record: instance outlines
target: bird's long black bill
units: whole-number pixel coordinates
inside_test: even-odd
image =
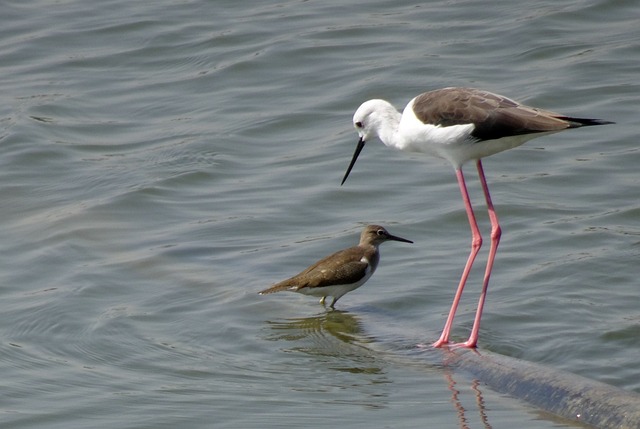
[[[413,244],[413,241],[401,237],[390,235],[389,233],[388,240],[390,240],[404,242]]]
[[[360,138],[351,161],[341,183],[341,187],[347,179],[360,153],[364,147],[365,146],[365,142],[363,138]]]

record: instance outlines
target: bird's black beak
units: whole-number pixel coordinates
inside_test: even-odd
[[[399,242],[412,243],[413,245],[413,241],[397,236],[396,236],[389,234],[387,238],[388,240],[399,241]]]
[[[364,147],[365,145],[365,141],[361,136],[358,142],[358,143],[351,161],[341,183],[341,187],[342,186],[348,177],[360,153]]]

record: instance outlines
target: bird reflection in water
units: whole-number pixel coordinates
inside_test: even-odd
[[[416,372],[416,383],[420,383],[419,371],[436,369],[443,375],[450,397],[444,396],[443,400],[450,400],[454,407],[454,412],[461,429],[476,427],[492,429],[480,384],[477,380],[470,380],[466,375],[460,375],[460,381],[455,380],[456,373],[454,367],[449,366],[447,361],[434,365],[433,358],[439,361],[443,356],[434,349],[426,349],[418,362],[415,355],[406,362],[401,353],[394,357],[371,347],[377,340],[366,333],[359,316],[346,311],[335,310],[330,312],[323,312],[311,317],[282,319],[265,322],[269,330],[266,340],[288,343],[287,347],[282,349],[286,353],[301,353],[321,362],[321,366],[331,370],[358,375],[357,377],[315,379],[316,383],[309,384],[308,380],[301,381],[301,386],[292,386],[293,389],[324,391],[326,382],[332,391],[336,386],[336,380],[340,380],[344,383],[341,387],[351,392],[359,392],[363,395],[354,395],[347,402],[371,409],[382,409],[390,406],[390,399],[394,394],[393,379],[387,376],[388,366],[397,359],[406,363],[405,368],[414,368]],[[474,397],[473,406],[464,402],[470,392]],[[428,415],[428,408],[425,409],[425,419]],[[424,389],[431,389],[427,384]],[[309,365],[307,360],[303,365]],[[423,404],[428,407],[428,401]],[[339,401],[345,398],[335,399]]]
[[[460,397],[461,391],[456,387],[458,383],[454,379],[454,374],[450,369],[444,368],[444,376],[448,383],[448,387],[452,394],[451,400],[456,410],[460,427],[462,429],[468,429],[472,426],[469,425],[469,418],[467,415],[467,411]],[[486,410],[485,401],[477,379],[473,379],[469,387],[474,392],[475,400],[480,421],[485,429],[492,429]]]
[[[306,368],[315,368],[332,370],[341,374],[336,376],[331,375],[301,379],[299,385],[290,386],[292,390],[325,392],[337,389],[348,394],[330,395],[330,402],[361,406],[367,409],[383,409],[389,406],[390,387],[392,382],[387,376],[385,367],[387,363],[378,353],[368,347],[374,340],[365,333],[358,317],[346,311],[335,310],[308,317],[266,322],[272,331],[267,339],[273,341],[286,341],[288,347],[282,350],[286,353],[304,354],[310,358],[299,361]]]
[[[276,341],[284,340],[289,341],[305,341],[306,345],[295,346],[292,350],[303,351],[309,354],[323,356],[336,356],[345,355],[349,356],[361,354],[373,358],[373,353],[363,346],[373,341],[372,337],[367,337],[357,316],[341,310],[335,310],[328,312],[323,312],[315,316],[266,322],[274,332],[266,339]]]

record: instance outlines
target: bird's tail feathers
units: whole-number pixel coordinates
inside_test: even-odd
[[[295,291],[299,288],[298,287],[297,285],[288,281],[284,281],[284,282],[279,283],[259,292],[260,295],[262,295],[274,293],[282,291]]]
[[[571,117],[565,116],[561,116],[557,118],[568,121],[572,124],[571,128],[581,127],[582,126],[591,126],[600,125],[615,124],[615,122],[608,121],[599,119],[583,118]]]

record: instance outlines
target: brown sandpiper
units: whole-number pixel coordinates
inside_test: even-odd
[[[290,291],[312,296],[321,297],[320,303],[324,305],[327,296],[334,298],[329,306],[332,310],[339,298],[363,285],[375,271],[378,265],[380,257],[378,246],[382,243],[389,240],[410,243],[414,243],[407,239],[392,235],[383,227],[378,225],[367,225],[362,232],[358,245],[339,251],[320,260],[295,276],[274,285],[258,293],[262,295],[283,291]]]

